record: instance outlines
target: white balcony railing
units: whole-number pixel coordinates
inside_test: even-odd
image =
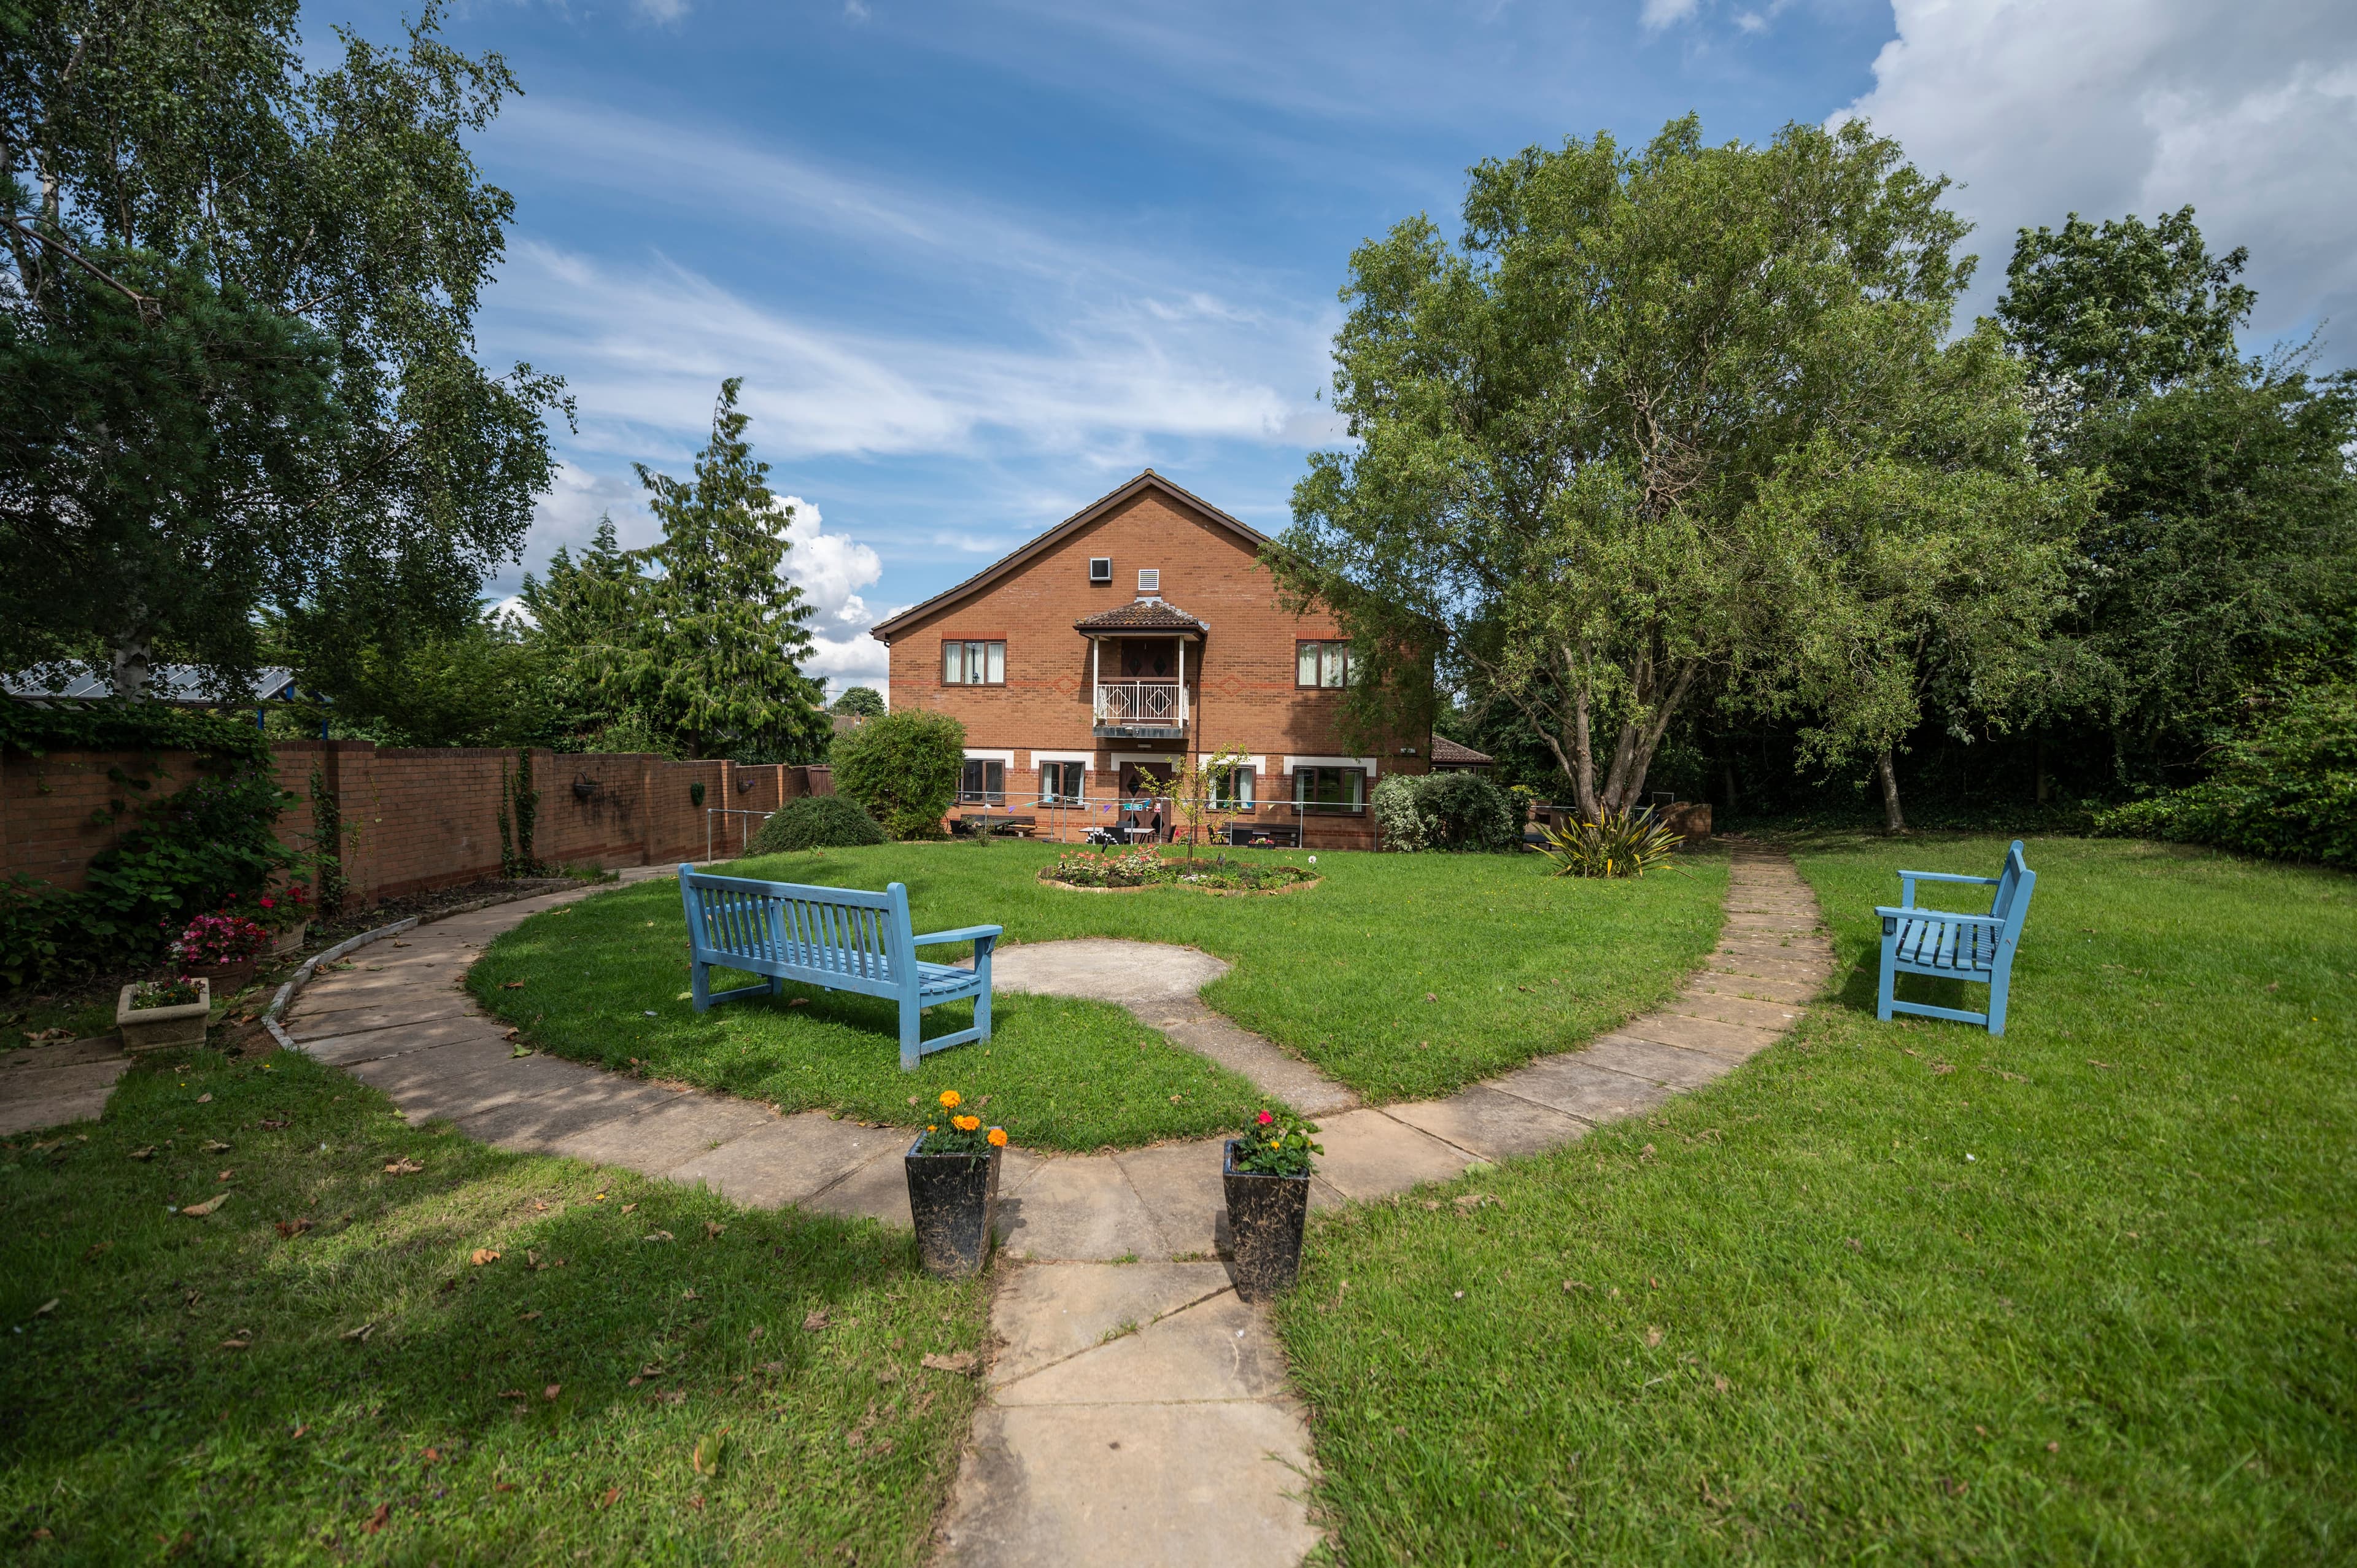
[[[1101,726],[1182,728],[1188,722],[1189,698],[1186,689],[1174,680],[1103,682],[1095,687],[1095,723]]]

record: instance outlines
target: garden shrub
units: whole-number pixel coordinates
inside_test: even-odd
[[[748,854],[769,854],[826,847],[851,847],[886,843],[888,837],[877,821],[858,803],[845,795],[811,795],[795,800],[767,818],[748,846]]]
[[[2342,868],[2357,868],[2357,681],[2341,679],[2279,690],[2252,728],[2219,749],[2212,776],[2201,783],[2100,812],[2095,823],[2098,833],[2204,843],[2266,857],[2309,861]]]
[[[1370,799],[1386,849],[1403,851],[1505,852],[1519,849],[1521,843],[1517,814],[1504,791],[1485,777],[1467,771],[1419,775],[1390,774],[1379,781]]]
[[[0,743],[36,757],[59,749],[135,751],[193,750],[199,754],[197,776],[175,792],[152,800],[154,768],[115,771],[124,790],[114,811],[136,824],[90,863],[83,888],[70,892],[19,876],[0,889],[0,981],[20,986],[96,967],[152,961],[191,915],[245,900],[296,863],[274,837],[275,820],[293,798],[278,788],[265,739],[253,725],[153,704],[0,703]]]
[[[832,757],[835,789],[865,807],[893,838],[900,839],[941,837],[942,821],[957,794],[963,768],[965,731],[959,720],[916,709],[888,713],[834,738]]]

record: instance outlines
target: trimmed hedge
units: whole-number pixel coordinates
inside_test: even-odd
[[[840,794],[808,796],[795,800],[768,818],[747,847],[748,855],[786,853],[825,847],[851,847],[886,843],[888,838],[880,825],[855,800]]]

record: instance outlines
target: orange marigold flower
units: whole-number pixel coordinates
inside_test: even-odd
[[[1005,1147],[1007,1142],[1007,1135],[1003,1128],[993,1127],[987,1136],[988,1143],[995,1147]]]
[[[940,1094],[939,1102],[943,1108],[954,1108],[962,1102],[962,1098],[958,1091],[952,1090],[945,1090]]]
[[[970,1132],[976,1130],[980,1125],[978,1117],[971,1115],[963,1115],[952,1118],[952,1124],[958,1131]]]

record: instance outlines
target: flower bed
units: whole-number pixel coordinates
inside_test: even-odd
[[[1313,871],[1281,862],[1232,859],[1224,854],[1199,857],[1167,857],[1152,845],[1107,854],[1069,850],[1039,873],[1039,880],[1050,886],[1086,891],[1133,891],[1158,886],[1176,886],[1212,892],[1283,892],[1319,880]]]

